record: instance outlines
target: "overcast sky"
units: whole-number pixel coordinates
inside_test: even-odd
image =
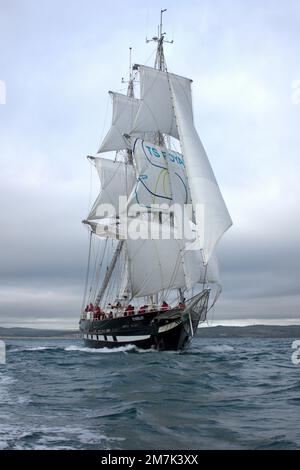
[[[77,325],[82,298],[87,252],[87,231],[81,224],[89,206],[90,167],[84,156],[95,152],[110,123],[110,110],[107,90],[125,90],[120,78],[128,72],[128,46],[134,47],[134,62],[153,65],[155,45],[145,43],[145,37],[156,34],[160,8],[168,8],[164,29],[175,42],[165,50],[169,70],[192,78],[196,126],[207,151],[234,223],[220,244],[219,251],[224,292],[213,314],[214,320],[300,321],[300,154],[300,0],[197,0],[132,1],[72,0],[0,0],[0,80],[6,84],[6,104],[0,104],[0,197],[1,213],[0,280],[0,323],[44,325]]]

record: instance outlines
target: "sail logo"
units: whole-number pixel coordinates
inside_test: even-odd
[[[293,90],[291,99],[293,104],[298,105],[300,104],[300,80],[295,80],[292,84],[292,90]]]
[[[294,365],[299,365],[300,363],[300,340],[294,340],[292,344],[292,349],[294,349],[296,350],[292,353],[291,360]]]
[[[6,346],[4,341],[0,341],[0,364],[6,364]]]
[[[179,163],[177,164],[182,165],[184,166],[184,162],[182,158],[181,158],[177,155],[176,155],[169,153],[169,160],[173,163]]]
[[[4,81],[0,80],[0,104],[6,104],[6,86]]]
[[[167,157],[170,162],[179,164],[180,165],[184,166],[184,162],[183,160],[178,154],[164,151],[159,151],[156,147],[152,147],[148,145],[145,146],[145,147],[150,155],[156,158],[160,158],[162,157],[167,160]]]

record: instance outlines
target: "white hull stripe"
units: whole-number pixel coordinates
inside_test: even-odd
[[[159,328],[158,332],[160,333],[168,331],[176,327],[177,325],[178,327],[178,323],[174,322],[167,324]]]
[[[115,342],[125,342],[140,341],[145,340],[150,338],[150,335],[122,336],[115,337],[116,341],[114,340],[112,336],[107,336],[106,338],[108,339],[105,339],[104,335],[95,335],[89,334],[85,334],[84,333],[83,338],[92,340],[96,341]]]

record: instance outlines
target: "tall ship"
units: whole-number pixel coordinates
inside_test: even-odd
[[[232,223],[231,219],[207,156],[194,124],[192,97],[192,79],[169,72],[164,53],[164,43],[168,42],[162,26],[162,10],[157,35],[150,40],[156,43],[156,57],[154,67],[136,64],[132,66],[130,49],[130,68],[126,94],[110,91],[112,102],[112,124],[96,155],[87,158],[100,177],[100,192],[84,222],[89,232],[88,266],[80,322],[80,333],[86,346],[96,348],[134,345],[140,349],[183,350],[189,345],[200,323],[205,321],[209,310],[215,303],[221,291],[216,254],[216,245]]]

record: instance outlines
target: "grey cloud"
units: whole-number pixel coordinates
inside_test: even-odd
[[[128,69],[128,45],[135,45],[134,60],[141,63],[152,54],[153,47],[144,45],[144,36],[153,34],[161,5],[155,0],[149,12],[135,0],[130,6],[118,1],[107,4],[105,14],[98,1],[47,1],[43,2],[15,0],[1,4],[0,40],[3,45],[0,60],[0,78],[7,84],[7,104],[0,106],[0,215],[1,219],[0,274],[0,314],[2,321],[56,318],[68,318],[76,323],[81,303],[87,251],[87,235],[80,223],[88,209],[90,168],[83,157],[95,151],[110,119],[109,102],[106,90],[125,87],[119,81]],[[247,6],[243,0],[227,0],[180,3],[167,0],[167,4],[166,30],[174,29],[176,43],[166,49],[169,69],[194,78],[194,103],[196,123],[235,223],[222,242],[219,249],[223,282],[223,293],[215,312],[216,318],[266,318],[299,317],[300,235],[299,187],[300,107],[291,103],[292,81],[300,78],[298,55],[300,5],[292,0],[287,4],[274,0],[267,6],[256,0]],[[94,178],[92,194],[97,191],[97,182]]]

